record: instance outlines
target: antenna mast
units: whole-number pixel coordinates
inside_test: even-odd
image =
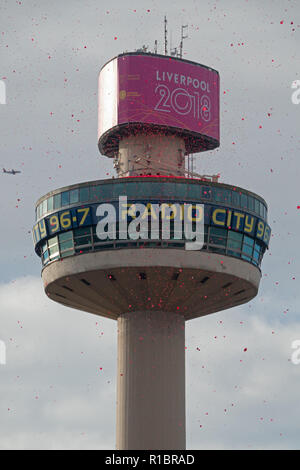
[[[183,40],[189,37],[187,36],[189,35],[184,35],[184,29],[189,27],[187,26],[189,25],[182,25],[181,29],[181,33],[180,50],[179,56],[182,60],[183,52]]]
[[[164,35],[165,51],[165,55],[167,55],[167,18],[165,15],[164,20]]]

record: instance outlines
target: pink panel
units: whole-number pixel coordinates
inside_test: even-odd
[[[217,72],[203,66],[166,57],[139,55],[118,56],[118,124],[133,122],[147,123],[168,126],[183,129],[207,136],[219,141],[219,76]]]

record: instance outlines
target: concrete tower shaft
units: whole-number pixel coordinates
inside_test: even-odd
[[[146,133],[142,133],[137,135],[132,135],[122,138],[119,143],[119,150],[115,159],[114,165],[119,177],[137,176],[142,174],[151,175],[168,175],[185,176],[185,156],[186,152],[184,138],[174,135]]]
[[[117,381],[117,449],[121,450],[128,449],[185,449],[185,321],[183,316],[172,312],[150,311],[137,311],[120,315],[118,319],[118,358]]]

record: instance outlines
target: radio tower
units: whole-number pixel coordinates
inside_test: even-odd
[[[117,393],[117,449],[186,449],[185,419],[185,322],[193,319],[246,303],[257,295],[261,276],[260,265],[270,237],[270,228],[267,222],[267,205],[263,198],[246,189],[218,182],[217,176],[196,176],[189,167],[188,179],[185,168],[185,156],[219,147],[219,73],[212,68],[180,58],[138,51],[120,54],[102,67],[99,78],[99,129],[98,144],[101,154],[113,159],[118,178],[84,182],[52,191],[39,199],[36,206],[36,223],[33,230],[36,253],[41,257],[44,288],[49,298],[64,305],[117,321],[118,338]],[[133,237],[129,235],[128,224],[137,223],[131,210],[142,203],[148,208],[152,203],[172,205],[183,208],[190,204],[203,206],[204,242],[202,249],[192,251],[186,250],[186,238],[178,238],[174,225],[166,238],[162,228],[162,216],[155,236],[142,230]],[[112,206],[116,208],[117,221],[107,232],[107,238],[99,236],[99,223]],[[128,199],[118,213],[120,197]]]

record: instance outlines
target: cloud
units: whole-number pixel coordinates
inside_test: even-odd
[[[198,319],[194,325],[187,356],[188,381],[186,386],[189,390],[188,397],[190,443],[192,448],[228,448],[235,449],[258,448],[256,449],[299,448],[298,425],[300,414],[298,404],[298,394],[300,383],[300,368],[291,363],[291,343],[293,339],[300,338],[300,321],[289,322],[284,325],[280,324],[275,313],[273,325],[263,317],[264,312],[258,301],[254,301],[255,315],[247,306],[234,309],[203,319]],[[201,330],[201,322],[205,328]],[[194,332],[199,330],[199,336]]]
[[[41,279],[33,277],[24,277],[0,286],[1,317],[0,322],[0,338],[7,343],[7,365],[0,368],[1,391],[0,412],[0,449],[113,449],[115,445],[115,424],[117,332],[116,322],[64,307],[49,300],[44,294]],[[300,383],[300,367],[291,363],[291,342],[300,337],[300,322],[292,320],[282,325],[275,314],[273,322],[266,321],[263,314],[266,308],[272,310],[272,304],[262,307],[257,300],[248,305],[191,321],[186,324],[186,369],[187,445],[189,449],[298,448],[298,424],[300,417],[298,394]]]
[[[0,448],[16,448],[21,449],[36,448],[114,448],[114,437],[116,354],[116,324],[95,316],[63,307],[49,300],[44,294],[41,280],[33,277],[24,277],[9,283],[0,285],[0,303],[1,307],[0,338],[7,343],[7,366],[1,366],[0,373],[1,388],[0,413],[1,418],[0,441]]]

